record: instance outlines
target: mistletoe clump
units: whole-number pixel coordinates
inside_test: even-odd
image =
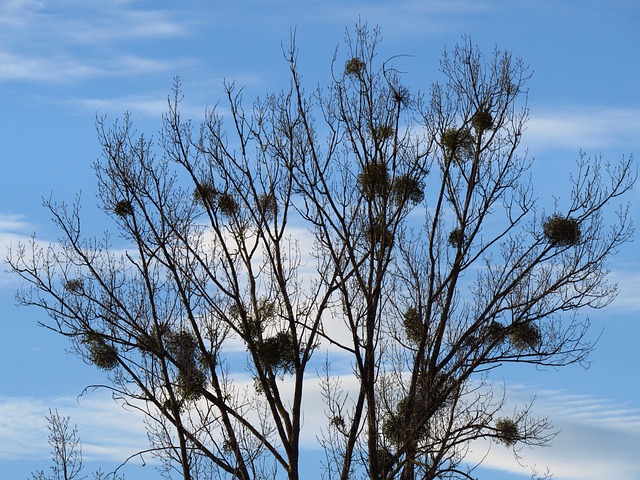
[[[509,336],[510,343],[519,351],[534,350],[541,344],[542,337],[539,328],[534,324],[530,322],[520,323],[513,326]]]
[[[492,321],[486,328],[485,335],[486,341],[489,343],[499,343],[504,340],[505,330],[506,327],[500,322],[496,321]]]
[[[75,294],[79,294],[82,293],[83,289],[83,283],[81,279],[70,279],[65,283],[64,288],[67,292]]]
[[[286,331],[282,331],[271,337],[265,338],[258,346],[258,353],[260,360],[265,368],[269,369],[275,372],[282,371],[280,372],[292,373],[295,369],[295,363],[299,354],[292,336],[290,332]]]
[[[384,163],[371,163],[364,166],[357,178],[361,193],[368,200],[372,200],[378,197],[383,196],[388,192],[389,186],[389,175],[387,167]]]
[[[495,425],[496,435],[496,439],[500,442],[509,447],[514,445],[521,439],[521,435],[517,423],[511,419],[507,418],[502,418],[497,421]]]
[[[134,211],[131,202],[127,200],[120,200],[115,204],[114,209],[114,213],[119,216],[122,217],[133,215]]]
[[[353,76],[359,78],[360,78],[364,71],[366,66],[364,61],[357,57],[350,58],[345,64],[345,74],[349,76]]]
[[[118,364],[118,352],[115,346],[107,342],[103,336],[94,332],[87,333],[82,341],[88,351],[88,356],[90,361],[99,368],[103,370],[113,370]]]
[[[424,184],[416,178],[405,174],[397,176],[394,180],[392,190],[394,201],[396,205],[401,205],[407,202],[415,205],[421,202],[424,198]]]
[[[466,236],[461,228],[456,228],[451,231],[448,237],[448,242],[451,247],[456,248],[461,248],[466,241]]]
[[[493,128],[493,118],[490,112],[484,109],[480,109],[473,115],[471,119],[471,123],[474,128],[476,132],[481,133],[492,128]]]
[[[423,338],[424,330],[424,325],[419,310],[414,307],[409,307],[405,312],[403,322],[406,337],[412,344],[419,344]]]
[[[211,183],[207,182],[203,182],[198,186],[194,189],[193,197],[196,202],[201,204],[205,206],[212,203],[215,199],[218,194],[217,189]]]
[[[232,217],[238,213],[239,209],[239,205],[238,203],[232,194],[225,192],[218,195],[218,208],[220,212],[224,215],[228,217]]]
[[[455,128],[450,128],[441,133],[441,144],[444,150],[447,161],[454,159],[459,161],[463,161],[473,156],[475,140],[471,132],[468,128],[463,128],[459,129]]]
[[[257,209],[262,219],[267,220],[272,220],[276,215],[278,211],[278,206],[276,197],[274,193],[264,193],[258,196],[257,203]]]
[[[186,330],[178,330],[180,331],[168,333],[167,338],[166,347],[178,369],[176,380],[176,388],[183,400],[196,400],[200,398],[205,388],[206,377],[203,371],[199,368],[197,360],[197,350],[198,344],[193,334]]]
[[[575,245],[580,241],[581,235],[580,225],[576,219],[564,217],[558,214],[554,214],[543,223],[543,229],[544,235],[548,241],[553,246],[571,246]]]
[[[372,129],[371,133],[374,139],[380,142],[387,140],[394,135],[394,127],[391,125],[380,125]]]
[[[427,438],[429,431],[429,420],[435,413],[451,404],[451,394],[455,381],[440,374],[436,375],[429,384],[428,375],[424,374],[419,378],[414,400],[411,404],[409,397],[402,398],[397,404],[395,410],[388,414],[383,424],[383,432],[386,438],[393,444],[399,447],[403,445],[410,431],[410,437],[422,440]]]

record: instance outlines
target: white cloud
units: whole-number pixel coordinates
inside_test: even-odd
[[[61,416],[69,416],[71,425],[77,425],[78,433],[82,443],[83,456],[85,460],[121,461],[137,451],[144,449],[147,444],[146,434],[140,413],[126,411],[112,399],[107,392],[89,394],[81,398],[69,397],[39,398],[7,396],[0,397],[0,461],[21,459],[46,461],[50,456],[47,438],[47,422],[45,417],[49,416],[49,409],[57,409]]]
[[[109,113],[119,115],[124,112],[128,112],[132,114],[134,118],[138,115],[153,117],[159,120],[161,115],[167,111],[167,100],[159,96],[148,97],[132,96],[132,97],[110,98],[112,99],[105,98],[103,99],[93,98],[70,100],[65,103],[95,112],[100,115]]]
[[[62,54],[46,55],[23,55],[0,51],[0,80],[7,80],[30,81],[40,83],[62,83],[78,81],[95,78],[146,74],[169,70],[176,67],[178,63],[167,62],[130,54],[116,55],[109,58],[91,60]]]
[[[481,466],[528,478],[529,465],[544,473],[548,467],[556,480],[598,480],[610,477],[614,471],[616,480],[634,480],[640,477],[640,465],[637,461],[637,453],[640,449],[640,406],[618,402],[595,395],[577,395],[562,391],[541,390],[538,395],[534,411],[541,416],[548,416],[561,431],[550,448],[525,449],[519,452],[522,458],[519,465],[510,449],[491,442],[479,442],[474,445],[468,459],[473,462],[482,460],[488,449],[490,450]],[[64,397],[34,399],[27,397],[0,397],[0,460],[22,459],[47,460],[49,449],[46,438],[46,419],[50,408],[57,408],[62,416],[71,416],[71,424],[77,424],[85,459],[99,461],[120,461],[147,446],[141,414],[124,410],[105,392],[94,392],[80,398]],[[301,439],[304,449],[318,449],[317,437],[327,422],[324,405],[318,380],[310,377],[305,385],[304,402],[304,431]],[[531,392],[536,390],[536,386],[522,385],[515,388],[513,399],[526,402]],[[346,391],[356,391],[357,383],[351,374],[341,377]],[[241,380],[238,387],[252,390],[252,380]],[[283,382],[283,393],[286,398],[292,385]]]
[[[555,480],[598,480],[604,478],[611,478],[614,471],[616,480],[634,480],[640,477],[640,465],[637,461],[637,453],[640,449],[640,405],[623,403],[595,395],[577,395],[562,391],[540,390],[533,409],[536,415],[549,418],[560,431],[549,448],[525,449],[521,451],[521,465],[516,461],[508,448],[487,442],[476,444],[472,457],[479,461],[489,448],[490,450],[482,466],[524,476],[527,472],[522,465],[534,466],[540,473],[549,469]],[[514,400],[527,398],[537,387],[521,386],[515,390]]]
[[[0,261],[5,259],[11,248],[15,248],[19,243],[26,244],[31,240],[30,236],[34,227],[22,215],[2,213],[0,211]],[[8,287],[14,289],[19,285],[20,281],[18,276],[7,271],[7,266],[4,264],[4,268],[0,269],[0,288],[4,288]]]
[[[640,145],[640,109],[626,108],[568,106],[564,108],[540,108],[532,109],[531,117],[527,124],[527,129],[523,137],[523,144],[532,148],[532,152],[556,148],[569,149],[575,152],[580,149],[591,150],[599,150],[609,148],[622,148],[630,153]]]
[[[127,41],[133,39],[154,39],[181,36],[189,33],[189,24],[176,18],[181,15],[175,11],[155,9],[136,9],[127,1],[110,1],[95,3],[90,3],[77,0],[59,0],[53,4],[46,4],[41,0],[5,0],[0,5],[0,24],[4,24],[10,31],[5,31],[5,35],[9,34],[18,35],[24,30],[32,34],[37,38],[47,37],[58,42],[65,40],[80,44],[89,43],[104,44],[104,42]]]
[[[635,265],[631,265],[630,271],[615,271],[610,274],[611,282],[618,284],[618,295],[609,308],[620,311],[629,312],[640,312],[640,293],[637,286],[640,285],[640,276]]]
[[[99,45],[105,42],[122,42],[137,39],[156,39],[186,35],[189,31],[186,24],[180,23],[175,20],[175,12],[156,10],[136,10],[116,9],[112,8],[97,11],[88,23],[84,17],[82,22],[74,21],[69,22],[62,34],[75,43],[84,44],[95,44]]]
[[[0,232],[23,232],[33,227],[26,221],[24,216],[16,214],[9,214],[0,212]]]
[[[168,96],[166,92],[156,94],[152,94],[141,96],[128,96],[113,98],[81,98],[68,100],[60,103],[73,106],[96,113],[100,116],[104,114],[112,115],[116,118],[121,116],[125,112],[129,112],[132,116],[134,123],[139,116],[152,118],[159,123],[162,115],[166,113],[168,108]],[[198,121],[205,118],[206,108],[202,106],[183,101],[180,105],[180,111],[183,118],[188,118]],[[219,113],[225,114],[227,110],[218,108]]]
[[[187,35],[190,30],[185,22],[177,20],[171,12],[160,10],[137,10],[121,2],[108,2],[108,5],[73,1],[60,2],[45,9],[41,2],[26,1],[20,2],[16,0],[0,5],[0,40],[3,49],[0,53],[0,80],[34,81],[40,83],[57,83],[82,80],[99,77],[142,74],[161,71],[184,62],[183,60],[170,61],[132,53],[138,47],[133,41],[152,40]]]
[[[147,448],[148,444],[143,415],[139,412],[125,409],[111,398],[107,390],[90,391],[79,398],[68,396],[35,398],[15,396],[0,396],[0,462],[6,460],[20,460],[47,461],[50,456],[50,449],[47,438],[47,418],[50,409],[57,409],[59,414],[64,417],[69,416],[71,425],[77,425],[84,459],[88,461],[104,462],[111,461],[120,462],[132,455]],[[327,423],[319,383],[316,377],[312,377],[305,383],[304,402],[304,430],[301,439],[303,447],[311,449],[318,449],[317,436]],[[241,374],[237,379],[236,385],[237,389],[254,395],[253,381],[249,376]],[[292,382],[285,380],[282,384],[282,393],[285,398],[293,393],[294,387]],[[345,387],[353,389],[353,378],[345,378]]]
[[[0,80],[27,80],[41,83],[62,82],[73,80],[78,80],[105,75],[106,71],[102,68],[85,64],[81,60],[72,58],[65,55],[46,56],[17,54],[6,52],[0,52]]]

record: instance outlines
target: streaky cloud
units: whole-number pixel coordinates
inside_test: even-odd
[[[621,108],[590,106],[566,106],[553,108],[533,107],[530,119],[527,124],[527,130],[523,139],[523,143],[531,148],[533,152],[560,148],[576,151],[580,149],[598,150],[612,148],[622,148],[630,152],[637,149],[640,145],[640,108]]]
[[[70,425],[77,425],[85,460],[99,459],[120,461],[147,445],[146,433],[139,413],[125,410],[113,400],[107,392],[95,392],[79,398],[73,397],[62,397],[40,398],[9,396],[0,396],[0,460],[39,460],[46,461],[50,456],[47,440],[47,418],[50,409],[58,409],[60,416],[70,416]]]
[[[537,415],[549,417],[559,432],[550,448],[519,450],[520,460],[516,461],[511,450],[491,442],[478,442],[471,457],[479,459],[488,452],[483,467],[529,478],[523,464],[540,472],[548,470],[557,478],[564,480],[599,480],[603,478],[612,478],[611,465],[616,465],[615,480],[635,480],[640,477],[640,465],[634,452],[640,451],[640,404],[617,402],[596,394],[577,394],[562,390],[547,390],[531,385],[522,384],[512,388],[512,401],[518,403],[537,391],[535,403]],[[601,460],[607,458],[606,463]]]
[[[56,55],[52,56],[40,55],[23,55],[0,51],[0,80],[19,81],[26,81],[38,83],[56,84],[72,83],[97,78],[122,77],[139,75],[169,70],[175,66],[173,63],[127,54],[104,59],[87,59],[66,55]]]

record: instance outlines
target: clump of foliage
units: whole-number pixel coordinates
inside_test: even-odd
[[[177,364],[185,364],[189,363],[193,360],[195,352],[197,348],[197,342],[193,334],[186,330],[179,330],[175,332],[170,332],[167,336],[166,346],[168,351],[171,353]]]
[[[539,328],[534,324],[530,322],[514,324],[509,334],[509,341],[518,351],[523,351],[531,349],[535,349],[541,344],[542,338]]]
[[[564,217],[558,214],[554,214],[545,220],[543,224],[543,229],[544,235],[551,245],[556,246],[570,246],[575,245],[580,241],[581,235],[580,225],[576,219]]]
[[[424,432],[424,428],[422,424],[422,419],[415,418],[411,418],[408,424],[405,419],[407,414],[409,399],[406,397],[400,400],[397,404],[395,411],[389,413],[383,423],[382,432],[387,440],[392,444],[396,446],[401,446],[406,436],[406,432],[408,428],[416,428],[418,433],[418,437],[422,436]],[[421,412],[415,412],[411,417],[419,417]],[[418,410],[424,410],[422,407]]]
[[[163,344],[166,334],[170,332],[168,324],[153,325],[146,334],[142,338],[140,344],[141,349],[145,352],[150,352],[156,355],[162,355]]]
[[[381,125],[374,127],[371,131],[372,137],[378,142],[382,142],[391,138],[394,134],[394,127],[391,125]]]
[[[239,205],[237,201],[232,194],[225,192],[218,195],[218,208],[220,212],[224,215],[228,217],[232,217],[238,213],[239,209]]]
[[[502,443],[509,447],[514,445],[521,439],[521,435],[517,423],[511,419],[507,418],[501,418],[495,423],[496,437],[497,441]]]
[[[461,228],[454,228],[450,233],[448,237],[448,242],[451,247],[456,248],[461,248],[466,241],[466,236]]]
[[[206,374],[194,364],[181,369],[177,378],[177,391],[181,398],[186,401],[192,401],[197,400],[202,396],[206,383]]]
[[[498,343],[504,340],[505,329],[506,327],[500,322],[496,321],[492,321],[488,326],[485,333],[485,338],[487,343]]]
[[[122,217],[133,215],[134,211],[131,202],[127,200],[120,200],[115,204],[114,209],[114,213],[119,216]]]
[[[471,123],[474,128],[476,132],[481,133],[486,130],[490,130],[493,126],[493,118],[490,112],[484,109],[480,109],[471,117]]]
[[[273,219],[276,215],[278,211],[278,206],[276,197],[274,193],[263,193],[258,197],[257,202],[257,209],[261,217],[265,220],[269,220]]]
[[[260,342],[257,349],[260,360],[265,368],[269,369],[275,372],[293,373],[295,370],[295,363],[299,354],[290,331],[281,331],[271,337],[269,337]]]
[[[70,293],[77,294],[82,293],[83,287],[83,283],[81,279],[70,279],[65,283],[64,288],[65,290]]]
[[[419,310],[414,307],[408,307],[404,314],[403,323],[406,337],[412,344],[418,344],[422,340],[424,333],[424,325]]]
[[[277,314],[277,303],[261,297],[253,315],[247,314],[244,307],[235,305],[230,308],[230,315],[239,325],[245,338],[255,345],[256,353],[262,367],[275,373],[293,373],[295,369],[295,364],[299,354],[293,337],[290,331],[280,331],[272,336],[267,336],[268,327],[273,327]],[[262,386],[256,384],[256,389],[262,392]]]
[[[426,439],[429,433],[429,420],[431,415],[447,406],[450,401],[449,391],[453,386],[454,380],[439,374],[434,377],[430,385],[426,374],[419,379],[413,403],[410,407],[410,397],[403,398],[397,403],[396,410],[387,415],[382,427],[382,431],[388,441],[397,446],[402,446],[407,437],[407,431],[411,432],[410,436],[421,440]]]
[[[329,424],[337,429],[342,432],[345,428],[346,424],[344,417],[340,415],[334,415],[330,420]]]
[[[208,204],[213,203],[218,193],[214,185],[208,182],[203,182],[193,190],[193,197],[195,201],[201,204],[206,206]]]
[[[450,128],[443,131],[441,135],[441,144],[445,152],[446,160],[449,161],[453,159],[460,161],[464,161],[473,156],[475,140],[471,132],[468,128],[463,128],[459,129],[455,128]]]
[[[90,361],[99,368],[103,370],[113,370],[118,364],[118,352],[115,346],[107,342],[103,336],[94,332],[86,334],[82,342],[88,350],[88,356]]]
[[[366,66],[364,61],[357,57],[350,58],[345,64],[345,74],[350,76],[354,76],[360,78],[364,71]]]
[[[205,389],[206,379],[204,372],[199,368],[197,360],[197,343],[196,339],[192,333],[186,330],[180,330],[176,332],[171,332],[167,335],[166,348],[173,358],[178,370],[176,381],[176,389],[183,400],[196,400],[201,397],[202,393]]]
[[[405,174],[396,177],[393,183],[392,190],[394,201],[396,205],[400,205],[406,202],[413,204],[419,204],[424,198],[424,183],[409,175]]]
[[[357,178],[361,193],[368,200],[372,200],[379,196],[383,196],[388,192],[389,186],[389,175],[387,165],[383,163],[376,162],[365,165]]]

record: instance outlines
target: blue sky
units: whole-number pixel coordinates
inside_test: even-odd
[[[198,121],[206,109],[223,100],[222,82],[226,79],[245,87],[246,98],[287,87],[288,73],[281,46],[295,28],[302,72],[310,87],[327,81],[334,50],[357,19],[381,26],[384,39],[382,55],[408,54],[403,64],[409,86],[425,90],[438,78],[437,63],[444,48],[452,46],[466,34],[487,53],[495,46],[521,56],[535,73],[529,83],[530,123],[522,141],[535,161],[533,173],[540,199],[559,194],[580,150],[614,161],[632,153],[640,154],[640,61],[640,4],[635,0],[504,0],[292,1],[288,0],[216,1],[55,0],[0,0],[0,246],[3,258],[8,245],[27,239],[34,231],[42,241],[55,241],[57,235],[41,205],[43,196],[70,201],[81,191],[88,228],[102,229],[95,205],[95,184],[91,164],[100,154],[95,129],[96,114],[115,119],[129,110],[139,130],[155,134],[175,75],[180,75],[185,91],[184,114]],[[589,370],[574,365],[556,372],[527,368],[504,372],[516,398],[537,395],[537,412],[550,418],[561,431],[552,448],[521,452],[525,464],[551,469],[556,480],[615,478],[619,480],[640,479],[640,378],[635,367],[640,330],[640,258],[636,244],[629,244],[611,261],[612,279],[620,284],[620,295],[608,309],[591,313],[593,340],[600,336]],[[0,341],[0,478],[25,479],[31,470],[47,467],[48,452],[44,417],[52,406],[78,424],[88,466],[112,466],[146,444],[144,432],[135,415],[122,411],[104,392],[88,392],[80,398],[84,386],[102,381],[101,373],[67,352],[65,340],[37,326],[44,314],[14,305],[18,279],[2,272],[0,276],[1,337]],[[528,470],[516,465],[508,449],[493,445],[480,478],[528,478]],[[639,188],[629,194],[635,224],[640,226]],[[128,478],[150,478],[150,468],[131,465]]]

